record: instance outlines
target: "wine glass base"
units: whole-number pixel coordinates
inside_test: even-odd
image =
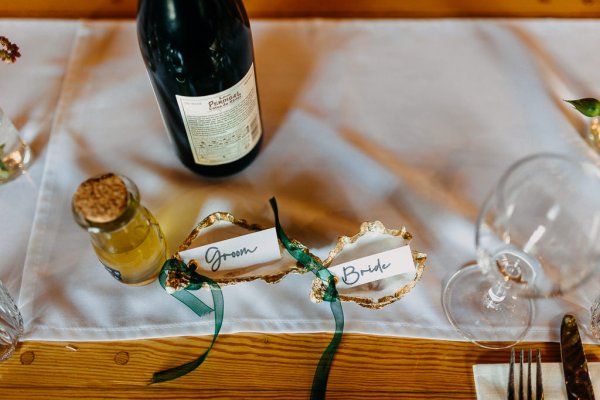
[[[531,324],[534,312],[534,307],[531,299],[508,293],[502,301],[492,301],[488,294],[492,284],[477,264],[469,264],[459,270],[451,277],[443,291],[442,303],[446,316],[452,325],[466,338],[478,346],[491,349],[499,349],[513,346],[521,341],[526,334]]]

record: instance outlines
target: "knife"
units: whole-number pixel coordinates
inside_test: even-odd
[[[569,400],[583,399],[590,400],[594,400],[593,386],[588,371],[587,364],[576,320],[574,316],[568,314],[563,317],[561,328],[561,335],[560,346],[563,369],[567,394]]]

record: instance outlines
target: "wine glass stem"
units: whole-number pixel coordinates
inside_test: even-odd
[[[488,290],[484,297],[483,302],[483,306],[488,309],[498,309],[500,304],[506,297],[507,289],[503,282],[497,282]]]

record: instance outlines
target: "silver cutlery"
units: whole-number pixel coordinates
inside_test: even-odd
[[[536,359],[536,368],[535,397],[533,397],[531,366],[532,360],[533,358],[531,349],[528,350],[526,384],[524,381],[524,371],[523,367],[525,357],[523,348],[520,351],[519,367],[518,376],[518,386],[517,397],[515,397],[515,381],[514,377],[515,361],[515,350],[511,349],[508,380],[507,395],[507,400],[534,400],[532,399],[541,400],[544,398],[541,366],[541,353],[539,349],[537,350]]]

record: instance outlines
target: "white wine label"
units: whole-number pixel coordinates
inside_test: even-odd
[[[196,163],[202,165],[218,165],[232,162],[241,158],[250,152],[261,138],[262,131],[253,63],[247,74],[237,84],[226,90],[212,95],[193,97],[176,95],[177,101],[194,158]]]
[[[397,275],[404,274],[414,274],[416,269],[414,263],[410,247],[408,245],[379,253],[361,258],[348,262],[327,268],[332,274],[338,277],[337,288],[345,288],[357,286],[367,283]]]
[[[275,228],[271,228],[265,230],[194,248],[180,252],[179,254],[183,262],[187,263],[193,259],[198,261],[201,269],[210,270],[214,272],[221,270],[231,270],[269,262],[280,259],[281,257],[281,252],[278,241]]]

